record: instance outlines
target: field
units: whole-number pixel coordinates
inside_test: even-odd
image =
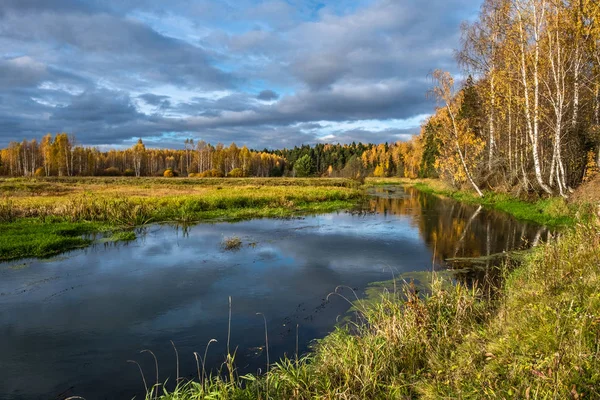
[[[193,224],[201,221],[234,220],[257,217],[285,217],[309,213],[326,212],[350,207],[361,199],[362,194],[354,181],[341,179],[231,178],[178,179],[160,178],[60,178],[32,179],[19,178],[15,179],[0,179],[0,261],[33,256],[38,257],[50,256],[71,249],[88,245],[94,240],[91,235],[99,233],[106,238],[117,240],[129,240],[135,238],[130,229],[150,223],[169,222],[180,224]]]

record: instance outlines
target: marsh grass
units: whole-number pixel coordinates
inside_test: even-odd
[[[0,260],[34,256],[43,257],[90,244],[91,240],[75,235],[63,235],[50,225],[70,227],[86,234],[137,227],[158,222],[170,222],[187,225],[206,220],[238,220],[260,217],[284,217],[308,213],[327,212],[352,207],[363,195],[353,181],[340,179],[233,178],[181,179],[146,178],[63,178],[41,179],[0,179],[0,192],[5,197],[0,202]]]
[[[440,397],[470,398],[480,393],[492,398],[600,398],[600,232],[596,225],[581,226],[552,242],[537,248],[522,267],[509,276],[499,310],[489,322],[470,333],[469,339],[459,346],[452,360],[455,368],[445,368],[450,363],[440,363],[441,373],[421,387],[424,394],[429,398]]]
[[[242,241],[239,237],[235,236],[231,236],[223,239],[221,246],[224,250],[229,251],[236,251],[242,248]]]
[[[4,198],[0,203],[0,222],[11,222],[15,221],[17,217],[16,208],[13,201],[9,198]]]
[[[204,219],[220,212],[225,212],[249,209],[260,216],[260,209],[278,209],[290,212],[310,210],[312,205],[327,203],[345,203],[349,205],[361,197],[360,191],[335,181],[329,182],[324,179],[314,186],[306,185],[301,179],[297,181],[303,183],[293,186],[289,180],[282,180],[280,186],[276,186],[275,182],[259,185],[260,181],[254,181],[254,185],[235,186],[230,182],[225,186],[212,184],[207,186],[158,184],[154,187],[146,181],[128,183],[118,180],[112,185],[100,186],[95,180],[71,186],[70,192],[49,193],[45,196],[14,194],[0,205],[0,221],[11,221],[17,218],[36,218],[44,221],[59,218],[72,222],[92,221],[101,221],[117,225],[138,226],[151,222],[168,221],[191,222]],[[0,188],[5,183],[0,181]],[[11,191],[3,190],[10,195]]]
[[[313,398],[348,399],[383,399],[411,397],[417,394],[416,385],[430,366],[432,353],[436,353],[436,359],[448,357],[462,340],[464,333],[486,314],[487,308],[478,301],[478,292],[460,285],[447,285],[440,279],[434,278],[431,295],[421,295],[412,284],[404,284],[400,293],[382,291],[378,302],[351,301],[359,316],[356,321],[336,328],[330,335],[316,342],[312,352],[306,355],[283,359],[271,364],[268,358],[268,331],[265,318],[265,346],[267,350],[266,373],[260,376],[250,374],[241,376],[230,373],[236,369],[233,364],[235,356],[227,356],[221,369],[208,377],[204,371],[204,365],[197,381],[180,382],[171,392],[164,385],[160,385],[160,399],[309,399]],[[155,398],[158,392],[149,390],[146,396],[148,400]]]
[[[375,299],[360,300],[336,290],[335,294],[351,302],[357,314],[356,320],[339,326],[323,339],[316,341],[310,354],[280,360],[270,365],[268,375],[232,375],[234,357],[227,356],[228,367],[210,375],[204,375],[197,381],[181,381],[171,392],[162,384],[159,392],[149,392],[147,398],[182,400],[194,399],[321,399],[496,398],[501,399],[600,398],[600,231],[597,227],[581,225],[528,254],[521,266],[509,274],[495,297],[490,297],[476,287],[467,287],[435,272],[427,278],[427,290],[421,292],[413,282],[400,281],[393,285],[382,285],[371,294]]]
[[[116,242],[122,241],[123,242],[133,241],[137,239],[137,237],[136,233],[132,230],[125,230],[121,231],[114,231],[108,239],[111,241]]]

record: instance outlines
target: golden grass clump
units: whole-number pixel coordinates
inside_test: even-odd
[[[242,241],[239,237],[235,236],[231,236],[223,239],[221,245],[224,250],[231,251],[235,251],[239,250],[242,246]]]

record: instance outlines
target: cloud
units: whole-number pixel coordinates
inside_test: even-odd
[[[0,88],[30,87],[34,87],[41,83],[49,75],[45,65],[28,56],[22,56],[10,59],[0,60]]]
[[[139,21],[105,12],[61,12],[45,10],[41,12],[18,12],[5,14],[0,25],[0,36],[23,44],[25,48],[42,43],[66,48],[63,56],[72,55],[68,60],[65,56],[64,61],[80,66],[80,70],[93,73],[99,77],[103,74],[111,74],[103,79],[112,80],[119,84],[126,80],[147,85],[158,82],[166,82],[187,87],[220,88],[230,86],[232,77],[211,64],[211,55],[200,47],[159,33]]]
[[[143,99],[146,103],[154,106],[158,106],[166,103],[170,103],[169,100],[169,96],[152,94],[153,93],[146,93],[141,95],[140,94],[139,98]]]
[[[263,90],[258,94],[257,99],[265,101],[277,100],[280,96],[275,92],[271,90]]]
[[[452,49],[457,46],[459,21],[471,17],[482,0],[431,0],[425,8],[419,0],[384,0],[322,3],[318,1],[271,1],[239,0],[234,7],[224,1],[98,0],[81,1],[73,0],[3,0],[0,9],[0,147],[12,140],[39,137],[47,132],[65,131],[76,134],[80,143],[129,146],[133,138],[141,137],[158,146],[179,146],[187,136],[214,142],[235,142],[257,148],[290,146],[327,140],[369,142],[402,140],[418,130],[407,122],[432,111],[434,105],[424,97],[430,85],[425,76],[435,68],[455,70]],[[363,126],[359,121],[375,121]]]
[[[128,122],[140,115],[128,96],[129,95],[104,90],[95,92],[85,92],[80,95],[74,97],[68,106],[58,108],[53,114],[51,119],[63,121],[79,121],[81,120],[92,123],[101,121],[109,125],[117,125]]]

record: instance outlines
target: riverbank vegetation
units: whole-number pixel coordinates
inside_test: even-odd
[[[63,178],[24,179],[0,179],[0,186],[0,260],[5,260],[33,256],[40,257],[57,254],[61,251],[84,246],[92,241],[84,235],[111,232],[116,238],[132,236],[113,233],[153,223],[168,222],[187,224],[208,220],[236,220],[255,217],[285,217],[313,212],[326,212],[350,207],[358,201],[362,195],[355,182],[342,179],[263,179],[259,178],[225,179],[194,179],[190,178],[173,180],[164,178]]]
[[[440,178],[439,183],[412,182],[417,188],[508,212],[520,218],[552,226],[574,226],[526,255],[521,266],[508,274],[495,296],[485,296],[476,289],[468,290],[460,284],[447,285],[434,277],[428,294],[417,294],[409,283],[399,292],[384,293],[379,301],[356,304],[360,322],[341,327],[315,345],[314,352],[302,358],[281,360],[263,377],[222,378],[228,374],[180,386],[174,395],[164,394],[163,399],[213,398],[527,398],[600,398],[600,233],[597,226],[598,195],[589,197],[584,203],[564,200],[577,195],[576,190],[583,182],[597,182],[600,153],[600,4],[591,0],[552,2],[541,0],[484,0],[479,18],[463,25],[462,44],[456,55],[468,79],[458,84],[448,72],[437,70],[432,73],[433,87],[430,94],[439,104],[434,114],[424,122],[420,134],[407,143],[371,145],[333,169],[322,163],[315,173],[333,175],[347,169],[359,176],[425,178]],[[315,163],[323,154],[317,146],[276,153],[299,160],[307,156]]]

